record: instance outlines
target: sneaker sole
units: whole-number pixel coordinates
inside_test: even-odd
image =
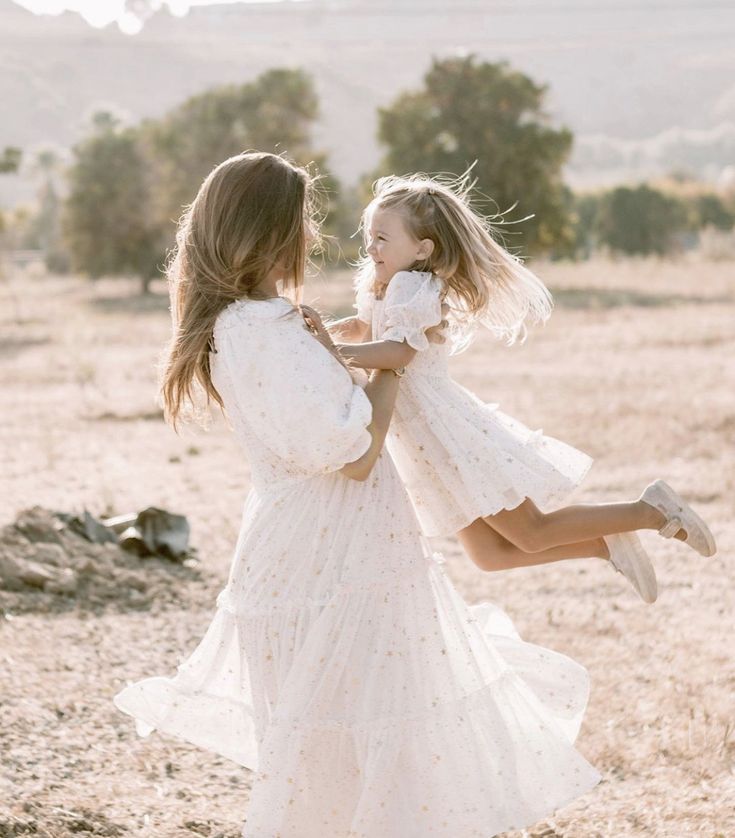
[[[611,557],[609,560],[614,568],[625,577],[642,601],[648,604],[655,602],[658,596],[658,588],[655,570],[650,559],[635,533],[623,533],[605,537]],[[613,551],[612,547],[618,544],[615,552],[622,555],[622,566],[616,563],[612,557]]]

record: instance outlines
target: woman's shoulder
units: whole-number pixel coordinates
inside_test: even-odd
[[[273,360],[274,356],[289,356],[306,350],[302,347],[303,337],[308,334],[303,320],[297,308],[288,299],[279,297],[266,300],[237,300],[225,307],[217,316],[212,331],[214,347],[222,359],[248,359],[251,363],[256,359],[265,363]]]
[[[215,321],[214,333],[230,330],[246,324],[251,326],[255,323],[265,324],[272,321],[278,322],[282,321],[289,322],[298,312],[292,302],[284,297],[276,297],[263,300],[243,299],[236,300],[227,305],[218,315]]]

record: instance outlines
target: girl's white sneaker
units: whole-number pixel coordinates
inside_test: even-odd
[[[609,550],[610,556],[609,560],[614,569],[625,576],[643,601],[647,603],[652,603],[656,600],[658,591],[655,571],[649,557],[635,532],[622,532],[603,536]]]
[[[682,528],[686,533],[686,539],[683,541],[703,556],[710,557],[716,553],[716,545],[715,540],[708,526],[692,508],[663,480],[657,479],[647,487],[639,498],[662,512],[666,517],[666,523],[657,531],[661,536],[671,538]]]

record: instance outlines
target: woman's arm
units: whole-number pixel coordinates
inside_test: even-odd
[[[391,419],[396,397],[398,390],[399,376],[390,369],[376,369],[365,387],[365,394],[372,405],[372,419],[366,429],[371,437],[371,442],[366,452],[358,459],[342,466],[339,470],[348,478],[360,481],[367,480],[382,449]],[[334,345],[318,313],[308,306],[301,306],[303,316],[316,337],[331,353],[334,349]]]
[[[398,390],[399,377],[390,369],[376,369],[365,387],[365,393],[372,405],[372,419],[366,430],[371,434],[371,442],[366,452],[358,459],[343,466],[339,469],[346,477],[360,481],[367,480],[382,449],[391,419]],[[318,340],[331,352],[335,350],[331,337],[316,311],[307,306],[302,306],[302,312]]]
[[[391,370],[376,370],[365,388],[365,392],[372,405],[372,420],[367,429],[371,435],[372,441],[369,448],[359,459],[345,465],[339,470],[349,478],[364,482],[368,477],[382,449],[391,419],[399,385],[399,377]]]

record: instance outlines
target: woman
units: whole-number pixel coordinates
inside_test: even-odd
[[[272,154],[244,153],[223,162],[207,177],[182,222],[171,267],[174,331],[162,380],[166,415],[175,424],[198,386],[223,408],[251,463],[252,479],[230,573],[205,636],[173,678],[150,678],[128,686],[114,697],[117,707],[136,718],[141,735],[157,728],[228,757],[255,771],[244,837],[251,838],[404,838],[488,836],[532,823],[595,785],[600,775],[572,748],[588,698],[588,673],[571,659],[521,641],[507,617],[488,602],[468,608],[423,540],[408,497],[383,446],[401,375],[378,369],[363,389],[340,360],[312,334],[322,326],[313,311],[303,313],[278,291],[289,288],[299,300],[310,231],[312,185],[305,171]]]

